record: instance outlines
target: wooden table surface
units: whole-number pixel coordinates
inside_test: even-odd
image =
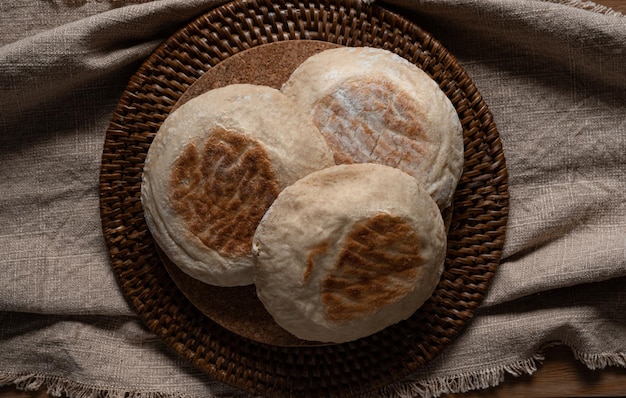
[[[512,398],[531,397],[536,398],[559,397],[626,397],[626,368],[611,367],[600,370],[590,370],[575,359],[569,348],[563,346],[553,348],[547,351],[545,361],[532,376],[508,377],[497,387],[486,390],[482,390],[460,394],[445,395],[444,398],[496,398],[503,397]],[[44,389],[26,392],[17,391],[14,387],[0,387],[0,398],[50,398]],[[626,0],[595,0],[596,4],[604,5],[626,14]]]

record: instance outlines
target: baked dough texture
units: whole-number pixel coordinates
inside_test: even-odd
[[[435,81],[419,68],[398,55],[387,50],[363,47],[352,48],[345,47],[323,51],[308,58],[295,70],[280,90],[293,99],[297,105],[309,113],[331,147],[337,164],[366,163],[378,163],[399,168],[416,178],[431,195],[441,210],[449,206],[461,175],[464,161],[462,127],[454,107]]]
[[[281,192],[261,221],[254,235],[253,252],[256,257],[255,280],[257,295],[277,324],[300,339],[336,343],[350,341],[370,335],[411,316],[432,294],[441,276],[446,250],[446,238],[442,217],[437,205],[414,178],[396,168],[375,164],[352,164],[335,166],[310,174]]]
[[[150,146],[145,163],[141,193],[147,225],[160,248],[182,271],[203,282],[219,286],[234,286],[251,284],[253,279],[251,247],[254,232],[264,214],[281,190],[308,174],[334,164],[332,154],[323,138],[308,116],[296,109],[290,99],[277,90],[269,87],[245,84],[235,84],[209,91],[189,101],[171,113],[163,123]]]

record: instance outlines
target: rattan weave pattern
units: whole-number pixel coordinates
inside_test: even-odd
[[[106,134],[100,177],[100,197],[102,225],[114,272],[123,292],[142,320],[172,349],[211,377],[254,394],[269,396],[347,396],[361,394],[392,383],[428,362],[459,333],[483,298],[499,262],[505,237],[509,202],[507,171],[499,135],[487,106],[469,77],[456,60],[439,42],[407,19],[381,8],[354,1],[347,3],[303,1],[236,0],[209,11],[173,35],[149,57],[131,79],[117,106]],[[410,319],[367,338],[339,345],[280,347],[255,342],[228,331],[207,318],[186,299],[166,273],[144,220],[140,192],[143,162],[153,137],[183,92],[207,70],[221,61],[245,49],[279,40],[321,40],[349,46],[373,46],[394,51],[419,66],[438,82],[457,110],[464,128],[465,160],[464,172],[455,195],[452,224],[448,237],[448,251],[442,279],[431,299]]]

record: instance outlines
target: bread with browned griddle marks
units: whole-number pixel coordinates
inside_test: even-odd
[[[338,343],[354,340],[375,333],[412,315],[432,294],[442,273],[446,247],[445,227],[438,206],[414,178],[398,169],[378,164],[353,164],[335,166],[310,174],[281,192],[264,217],[254,235],[253,252],[256,257],[255,282],[258,296],[277,324],[300,339]]]
[[[253,280],[251,248],[254,231],[265,213],[281,190],[310,173],[334,164],[331,151],[309,117],[295,108],[291,100],[276,89],[248,84],[236,84],[212,90],[189,101],[169,115],[160,128],[148,151],[143,174],[142,201],[148,226],[156,242],[162,250],[182,271],[199,280],[212,285],[231,286],[251,284]]]
[[[419,68],[393,52],[381,49],[362,47],[350,48],[346,47],[323,51],[308,58],[293,72],[281,90],[311,116],[331,147],[337,164],[366,163],[378,163],[398,168],[415,177],[431,195],[441,210],[449,207],[463,169],[464,157],[462,127],[455,108],[435,81]]]

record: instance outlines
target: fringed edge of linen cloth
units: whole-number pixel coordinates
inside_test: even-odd
[[[626,353],[618,353],[596,354],[587,354],[579,352],[573,349],[573,352],[576,359],[586,365],[590,369],[594,370],[598,369],[602,369],[613,366],[618,367],[622,367],[626,368]]]
[[[537,353],[531,357],[521,361],[508,365],[500,366],[451,376],[427,378],[428,379],[412,382],[405,382],[397,385],[393,385],[383,388],[374,394],[368,394],[362,398],[388,397],[408,398],[421,397],[438,397],[444,394],[451,394],[464,393],[469,391],[486,389],[497,386],[503,381],[506,375],[520,376],[533,374],[545,358],[542,353]]]
[[[84,384],[58,376],[50,376],[34,374],[0,374],[0,387],[12,386],[21,391],[36,391],[45,388],[48,395],[55,397],[82,398],[191,398],[198,398],[196,395],[180,393],[165,393],[149,391],[143,391],[121,390],[113,388],[102,388]],[[203,395],[203,397],[211,398],[215,398],[215,395]]]
[[[564,344],[560,342],[545,344],[539,352],[529,358],[515,363],[447,377],[435,377],[419,381],[401,383],[385,387],[373,393],[365,394],[361,398],[388,397],[409,398],[422,397],[427,398],[440,396],[444,394],[453,394],[496,387],[508,376],[532,375],[545,360],[545,351],[550,348]],[[0,387],[12,386],[21,391],[35,391],[45,388],[48,394],[55,397],[86,398],[200,398],[193,394],[128,390],[109,388],[96,387],[71,380],[58,376],[50,376],[34,374],[6,374],[0,374]],[[602,369],[609,366],[626,367],[626,352],[594,354],[583,353],[574,348],[570,347],[575,358],[590,369]],[[204,394],[202,398],[216,398],[217,396]],[[247,396],[244,392],[235,395],[242,397]]]
[[[429,378],[418,381],[409,381],[386,387],[381,389],[375,393],[365,395],[361,398],[389,397],[408,398],[422,397],[427,398],[438,397],[444,394],[455,394],[468,392],[474,390],[481,390],[495,387],[502,383],[507,375],[517,377],[524,375],[532,375],[545,360],[545,353],[547,349],[564,345],[564,342],[551,342],[546,344],[535,354],[528,358],[514,363],[451,376]],[[626,367],[626,352],[591,354],[582,353],[573,347],[569,347],[576,359],[591,370],[601,369],[612,366],[617,367]]]

